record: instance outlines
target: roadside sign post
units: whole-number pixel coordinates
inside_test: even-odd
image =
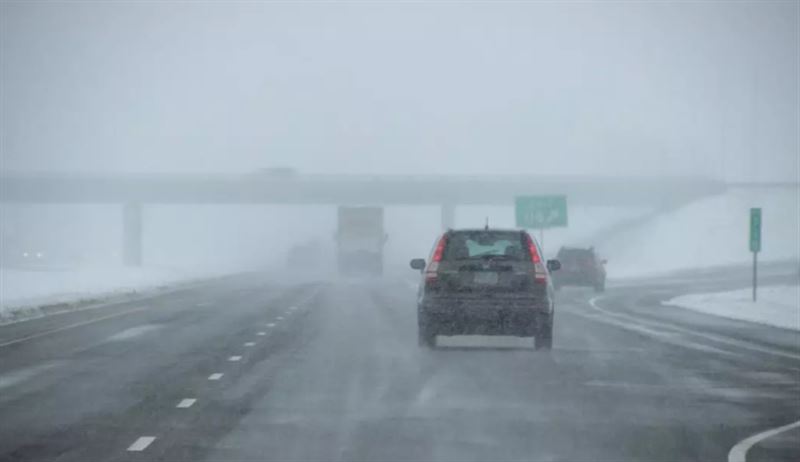
[[[749,248],[753,255],[753,267],[752,272],[753,276],[752,283],[752,296],[754,303],[757,299],[757,256],[761,249],[762,208],[751,208],[750,211]]]
[[[753,302],[757,302],[757,257],[758,253],[753,251],[753,275],[752,292],[752,296]]]
[[[544,248],[544,230],[548,228],[561,227],[566,227],[568,222],[566,195],[549,195],[547,196],[519,196],[515,198],[515,218],[517,227],[540,230],[540,245]]]

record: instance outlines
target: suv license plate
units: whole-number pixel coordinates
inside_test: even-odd
[[[477,272],[474,276],[474,281],[476,284],[491,285],[497,284],[498,280],[498,275],[494,272]]]

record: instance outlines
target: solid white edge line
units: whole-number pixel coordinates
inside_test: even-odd
[[[682,327],[654,320],[640,319],[633,315],[622,313],[615,313],[599,307],[595,302],[603,296],[597,296],[589,299],[589,305],[595,310],[608,316],[616,317],[622,319],[622,322],[632,326],[645,327],[654,327],[671,331],[686,335],[691,335],[700,337],[706,340],[733,346],[738,348],[770,355],[784,357],[796,360],[800,360],[800,355],[790,353],[765,347],[759,346],[744,340],[738,340],[696,331]]]
[[[800,420],[795,422],[778,428],[770,429],[749,437],[736,444],[730,451],[728,455],[728,462],[746,462],[746,457],[747,453],[751,447],[766,439],[791,429],[800,427]]]
[[[228,361],[235,362],[240,361],[242,358],[242,356],[230,356],[228,359]]]
[[[186,290],[192,290],[194,286],[200,286],[201,283],[187,283],[187,286],[167,288],[158,293],[150,293],[137,296],[131,296],[127,299],[99,301],[80,308],[61,310],[34,317],[28,317],[11,321],[4,321],[0,326],[25,323],[40,320],[46,318],[81,312],[92,311],[107,308],[111,308],[121,306],[127,304],[140,304],[143,302],[155,299],[167,295],[171,295]],[[29,308],[41,308],[39,307],[26,307]],[[126,296],[122,294],[123,298]]]
[[[75,313],[116,307],[128,304],[138,304],[168,295],[173,295],[184,291],[188,292],[198,288],[205,287],[211,281],[220,281],[221,277],[211,277],[207,278],[203,278],[176,283],[172,286],[166,286],[165,288],[148,290],[145,293],[138,296],[128,294],[125,300],[126,295],[122,294],[123,299],[99,301],[77,309],[65,309],[38,316],[3,322],[0,326],[25,323],[40,320],[46,318]]]
[[[43,316],[22,319],[15,321],[5,323],[0,325],[8,325],[22,323],[39,320],[44,318],[67,314],[96,310],[104,308],[111,308],[129,303],[140,303],[158,298],[167,295],[183,291],[189,291],[204,284],[209,280],[217,279],[219,278],[212,278],[198,282],[194,282],[169,289],[161,293],[150,294],[128,300],[105,302],[90,305],[83,308],[71,310],[65,310],[47,314]],[[144,307],[138,308],[82,322],[72,324],[1,343],[0,348],[16,344],[62,331],[87,325],[104,320],[152,308],[148,306]],[[312,291],[310,296],[301,303],[305,303],[309,301],[319,293],[320,289],[319,287]],[[211,302],[199,302],[206,303],[210,306]]]
[[[192,406],[197,400],[192,398],[188,398],[180,401],[176,406],[176,408],[188,408]]]
[[[208,378],[208,380],[212,380],[212,381],[221,379],[224,374],[222,373],[212,373]]]
[[[138,438],[134,443],[127,448],[127,451],[133,451],[138,452],[143,451],[157,438],[153,436],[143,436]]]
[[[151,308],[148,306],[133,309],[96,318],[89,320],[71,324],[57,328],[34,334],[24,337],[12,340],[4,343],[0,343],[0,347],[8,346],[20,343],[37,338],[67,330],[96,323],[105,320],[145,310]]]

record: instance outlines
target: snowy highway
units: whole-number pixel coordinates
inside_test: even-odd
[[[420,350],[416,341],[415,292],[411,279],[356,280],[289,284],[270,282],[268,275],[248,275],[183,289],[151,298],[0,326],[0,461],[171,460],[541,460],[545,461],[622,460],[800,460],[797,425],[745,442],[748,437],[800,421],[800,351],[797,332],[723,319],[660,304],[682,293],[735,288],[747,284],[747,271],[731,270],[617,285],[598,297],[589,290],[565,289],[558,293],[554,348],[551,354],[533,351],[527,339],[451,338],[435,351]],[[797,275],[774,271],[763,283],[786,283]]]
[[[800,1],[1,1],[0,19],[0,462],[172,461],[800,462]]]

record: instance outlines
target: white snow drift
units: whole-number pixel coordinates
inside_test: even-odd
[[[800,285],[791,286],[771,286],[760,288],[758,292],[758,301],[752,302],[752,289],[743,289],[725,292],[684,295],[672,299],[664,303],[682,307],[709,314],[800,331]]]
[[[753,255],[748,251],[749,210],[752,206],[763,208],[762,251],[759,255],[760,261],[797,260],[800,256],[800,196],[797,190],[788,188],[771,190],[749,189],[733,190],[725,194],[711,197],[692,203],[668,213],[656,216],[643,224],[623,230],[603,241],[597,248],[609,259],[608,268],[609,278],[620,278],[644,276],[684,269],[706,268],[723,265],[745,264],[751,261]]]

